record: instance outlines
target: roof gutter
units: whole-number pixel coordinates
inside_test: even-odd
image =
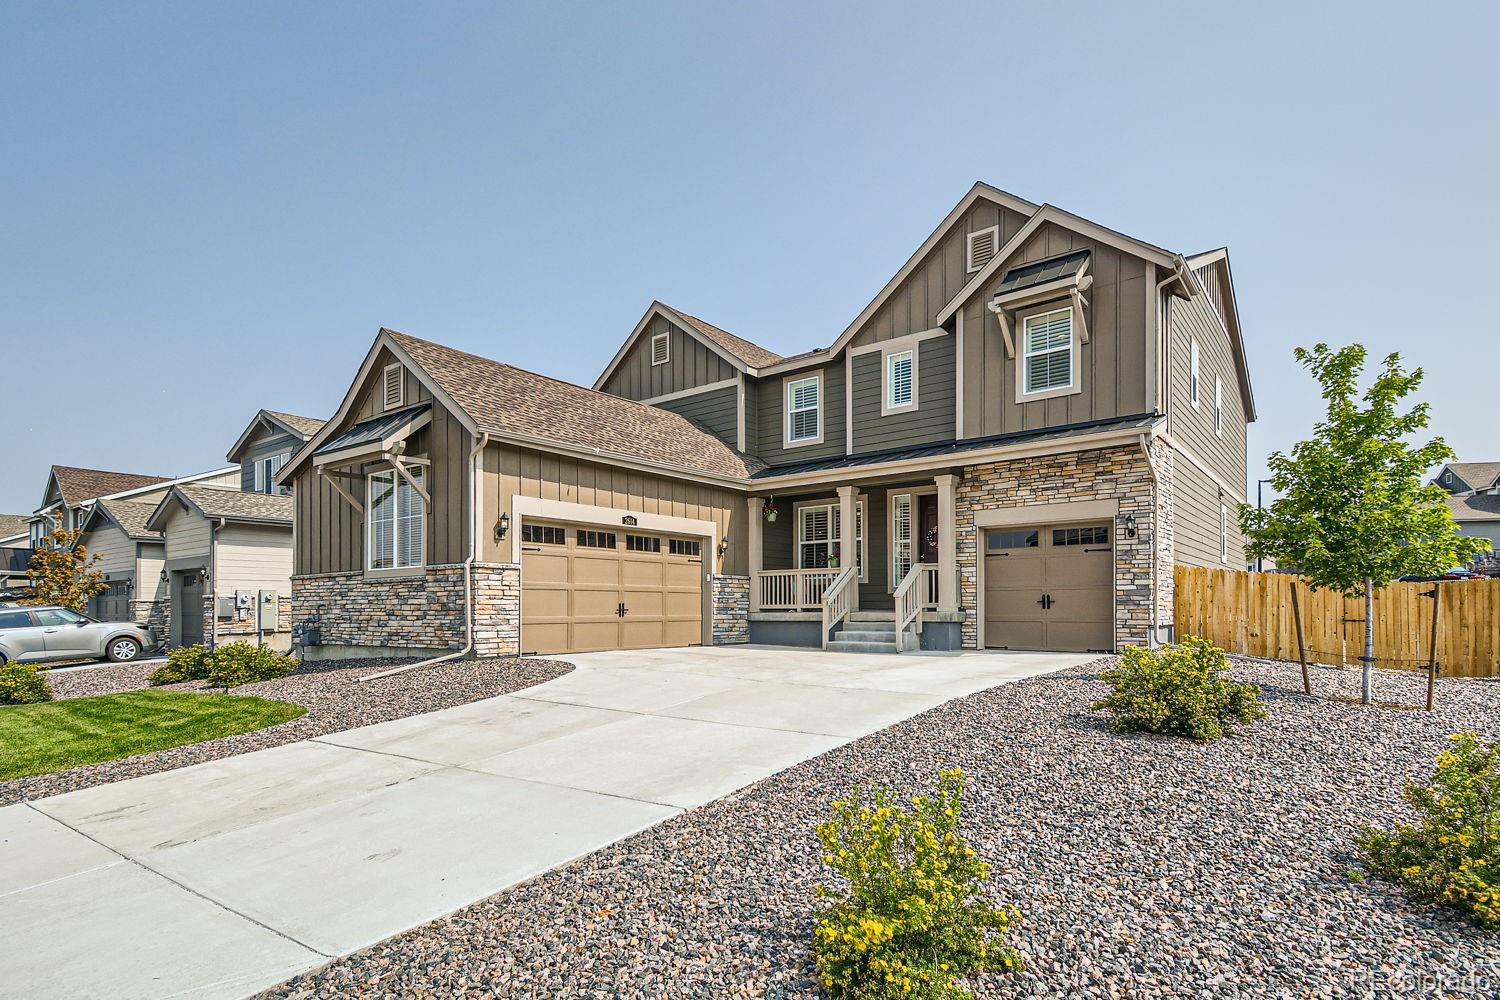
[[[369,682],[396,675],[420,668],[451,661],[468,656],[475,647],[473,567],[481,550],[480,533],[480,518],[481,482],[479,474],[479,457],[490,441],[490,432],[483,432],[477,439],[469,454],[470,498],[471,508],[471,551],[463,563],[465,599],[466,642],[463,648],[455,652],[405,665],[359,678],[360,682]]]

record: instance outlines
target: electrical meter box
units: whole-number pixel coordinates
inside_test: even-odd
[[[262,590],[258,592],[256,604],[257,610],[257,630],[271,632],[278,630],[279,610],[279,594],[273,590]]]
[[[246,590],[237,590],[235,593],[235,607],[239,610],[251,610],[254,596],[253,592]]]

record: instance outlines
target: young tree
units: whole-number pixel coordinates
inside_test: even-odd
[[[90,599],[108,588],[103,573],[92,568],[100,556],[89,554],[85,546],[77,544],[82,529],[67,529],[60,526],[49,533],[32,553],[28,574],[32,589],[22,603],[33,604],[55,604],[82,613]]]
[[[1290,456],[1277,452],[1270,457],[1271,482],[1280,497],[1264,510],[1240,504],[1240,524],[1249,539],[1247,554],[1295,565],[1315,589],[1332,589],[1348,597],[1365,598],[1362,703],[1370,703],[1373,661],[1373,595],[1399,576],[1438,574],[1488,548],[1488,541],[1460,536],[1441,487],[1423,482],[1427,470],[1455,456],[1441,437],[1415,447],[1408,438],[1428,426],[1429,404],[1420,403],[1401,413],[1401,402],[1422,384],[1423,370],[1405,371],[1398,353],[1387,356],[1369,389],[1359,392],[1367,351],[1358,343],[1335,350],[1321,343],[1310,350],[1296,348],[1295,357],[1317,380],[1328,409],[1325,418],[1314,426],[1315,437],[1296,443]]]

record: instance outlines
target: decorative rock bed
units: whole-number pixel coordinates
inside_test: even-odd
[[[977,983],[985,997],[1338,997],[1376,995],[1495,996],[1500,975],[1500,939],[1445,911],[1410,902],[1389,884],[1349,881],[1350,839],[1359,826],[1404,814],[1398,794],[1405,780],[1425,777],[1451,731],[1467,728],[1500,735],[1500,684],[1443,680],[1436,712],[1379,708],[1303,696],[1297,666],[1238,661],[1234,675],[1262,683],[1271,719],[1207,747],[1154,736],[1112,736],[1088,705],[1104,692],[1096,664],[1007,685],[957,700],[659,825],[567,866],[267,992],[274,997],[789,997],[815,997],[808,946],[815,885],[825,879],[812,828],[853,782],[884,782],[910,794],[928,787],[942,767],[962,766],[970,777],[964,824],[975,846],[993,863],[993,894],[1020,907],[1025,923],[1010,939],[1027,961],[1026,971]],[[1380,673],[1379,697],[1421,705],[1422,677]],[[1314,681],[1322,695],[1358,696],[1359,672],[1317,669]]]
[[[396,658],[310,662],[287,677],[235,688],[232,693],[293,702],[307,707],[307,714],[287,723],[247,733],[63,771],[0,782],[0,806],[268,748],[329,733],[451,707],[527,688],[570,672],[571,665],[557,661],[530,659],[461,660],[424,667],[389,678],[362,684],[357,678],[410,661]],[[147,688],[146,678],[160,663],[118,665],[55,673],[49,676],[57,699],[74,698]],[[202,683],[167,686],[161,690],[203,689]]]

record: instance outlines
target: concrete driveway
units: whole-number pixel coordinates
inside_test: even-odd
[[[242,997],[504,889],[677,814],[955,697],[1087,661],[1091,655],[1028,653],[862,655],[776,648],[724,647],[580,655],[573,673],[517,694],[0,809],[0,997]]]

